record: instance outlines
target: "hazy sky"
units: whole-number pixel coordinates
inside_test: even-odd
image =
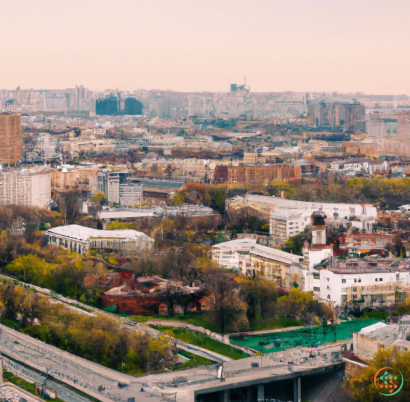
[[[410,0],[56,0],[0,0],[0,88],[65,88],[80,84],[95,90],[117,87],[121,89],[170,89],[182,91],[200,90],[219,91],[227,90],[230,82],[242,82],[245,75],[252,91],[325,91],[410,94]]]

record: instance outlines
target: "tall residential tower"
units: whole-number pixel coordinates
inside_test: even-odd
[[[14,164],[22,158],[23,152],[23,142],[21,126],[21,116],[16,114],[0,114],[0,165],[9,165]]]

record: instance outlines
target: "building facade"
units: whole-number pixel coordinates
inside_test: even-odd
[[[267,166],[218,166],[214,173],[214,183],[218,184],[227,182],[228,185],[242,185],[248,188],[254,188],[263,185],[265,181],[271,182],[276,180],[291,182],[301,180],[301,170],[300,166],[269,165]]]
[[[21,129],[21,116],[14,114],[0,114],[0,164],[7,165],[14,164],[22,158],[23,154],[23,141]]]
[[[270,234],[273,238],[281,240],[288,240],[290,236],[294,236],[304,231],[305,227],[310,224],[310,220],[311,210],[307,210],[306,212],[296,213],[291,210],[282,209],[280,210],[275,210],[271,211],[270,218],[270,224],[269,226]]]
[[[154,240],[143,233],[132,230],[99,230],[77,225],[67,225],[49,229],[46,233],[49,243],[55,246],[60,246],[77,253],[82,254],[90,250],[108,250],[120,252],[126,255],[135,255],[145,250],[150,250],[153,246]]]
[[[44,168],[34,168],[32,169],[12,170],[0,172],[0,205],[9,205],[13,204],[17,205],[32,206],[42,208],[48,208],[51,200],[51,170]]]
[[[322,299],[334,302],[336,306],[343,306],[349,303],[360,303],[361,307],[366,307],[373,308],[391,305],[398,301],[404,301],[410,288],[410,272],[406,267],[404,261],[398,260],[375,259],[367,261],[356,259],[345,262],[341,261],[337,261],[326,269],[320,270],[320,296]]]
[[[115,203],[124,206],[129,206],[140,205],[142,202],[142,187],[141,182],[133,181],[130,180],[131,174],[130,172],[117,172],[110,171],[106,172],[100,172],[97,177],[98,190],[103,192],[107,197],[107,199],[110,204]]]

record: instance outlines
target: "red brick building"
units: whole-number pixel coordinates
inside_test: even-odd
[[[301,166],[269,165],[267,166],[216,166],[214,173],[214,184],[226,183],[230,185],[236,184],[245,186],[247,188],[251,188],[260,187],[266,180],[269,182],[280,180],[281,181],[292,182],[301,180]]]

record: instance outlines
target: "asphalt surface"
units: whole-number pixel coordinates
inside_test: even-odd
[[[135,377],[129,376],[78,357],[13,330],[0,324],[1,331],[0,340],[0,351],[6,355],[33,368],[49,374],[49,375],[102,401],[111,401],[120,402],[127,401],[128,398],[135,397],[137,401],[153,401],[161,399],[152,397],[147,393],[140,393],[143,383]],[[64,391],[60,389],[59,397],[69,402],[84,402],[86,398],[78,396],[73,397],[73,392],[68,390],[65,396]],[[27,370],[24,374],[36,381],[41,381],[41,377]],[[127,384],[126,388],[118,388],[118,382]],[[6,365],[14,362],[6,359]],[[100,392],[98,386],[106,388]],[[152,392],[161,391],[152,388]],[[56,388],[55,384],[49,387]]]

